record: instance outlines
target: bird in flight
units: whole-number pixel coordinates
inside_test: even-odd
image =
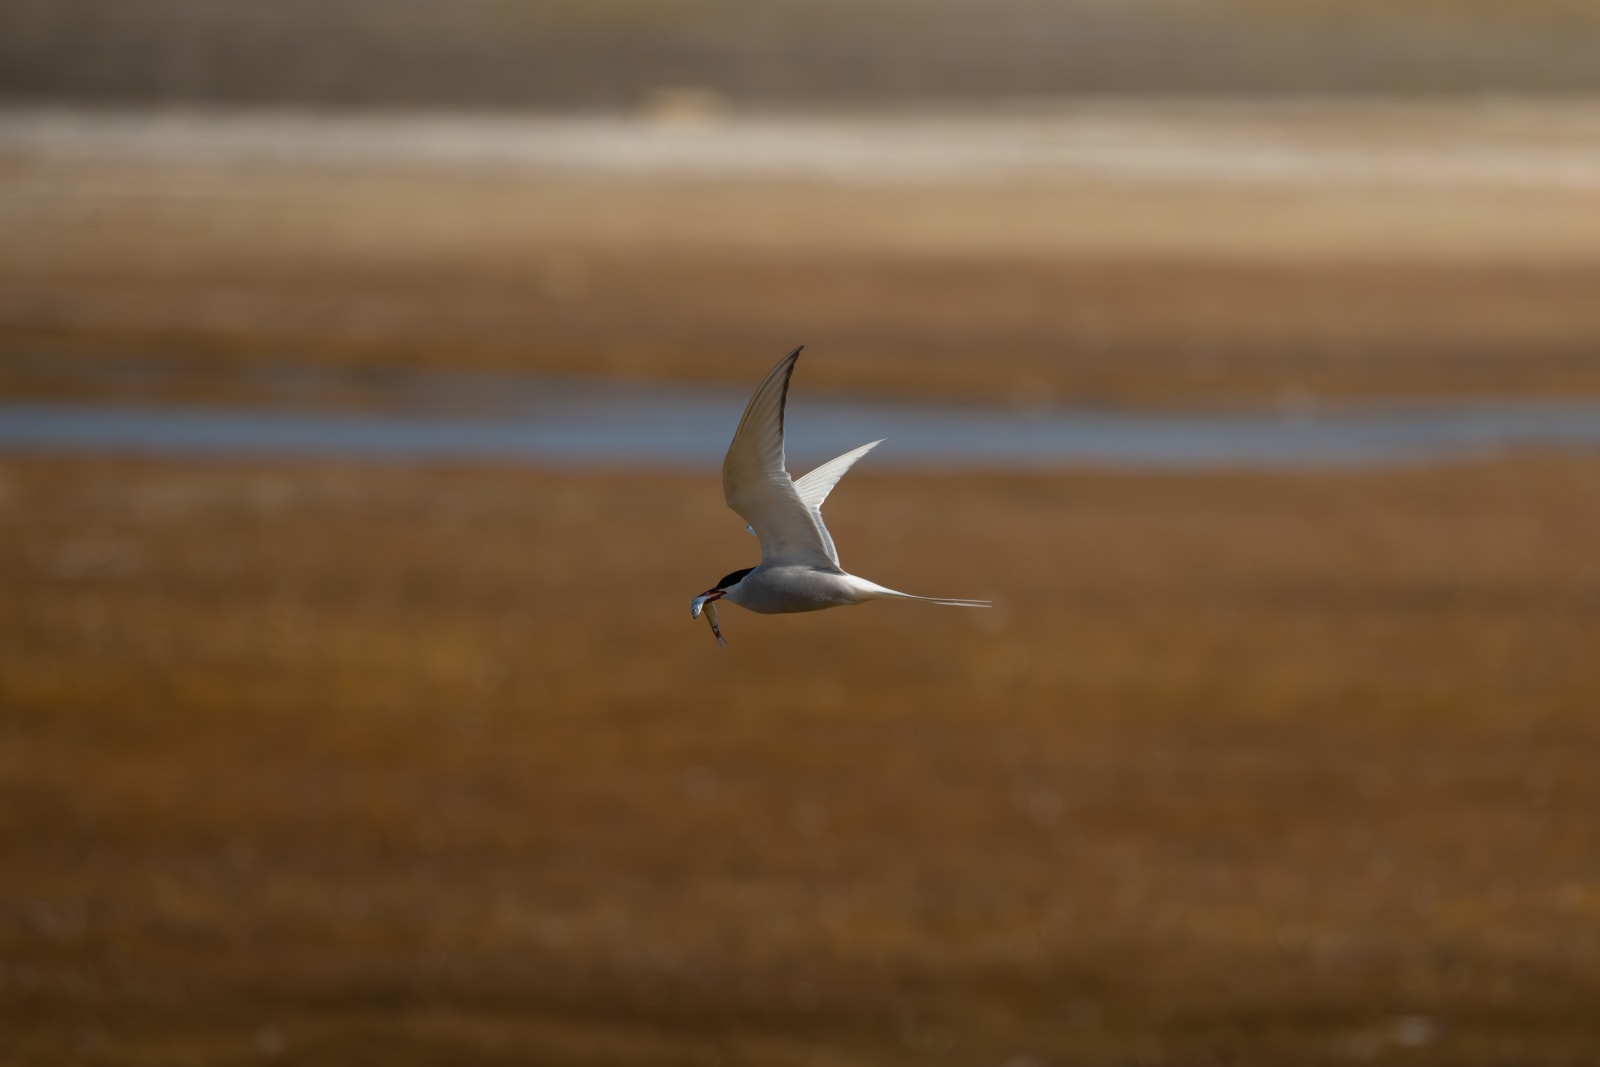
[[[756,389],[743,414],[723,463],[723,486],[726,504],[744,520],[760,541],[761,564],[732,572],[692,601],[691,616],[697,619],[705,611],[719,646],[725,646],[714,604],[723,598],[749,610],[768,614],[812,611],[882,599],[915,600],[960,607],[989,607],[989,601],[914,596],[893,590],[845,572],[821,514],[822,504],[845,472],[882,441],[874,441],[835,458],[796,480],[785,470],[784,411],[791,377],[803,345],[779,362]]]

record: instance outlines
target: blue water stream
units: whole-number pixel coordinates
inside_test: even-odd
[[[719,462],[746,398],[741,390],[575,380],[495,379],[433,375],[410,389],[413,402],[381,414],[356,411],[25,403],[0,404],[0,448],[6,451],[425,460],[495,460],[560,465],[714,466]],[[882,436],[889,441],[872,456],[871,465],[926,468],[1089,465],[1132,467],[1177,467],[1366,465],[1461,458],[1527,448],[1600,447],[1600,402],[1487,402],[1383,404],[1308,411],[1261,410],[1190,414],[1092,410],[1018,411],[869,402],[796,393],[791,398],[788,425],[791,455],[799,467]]]

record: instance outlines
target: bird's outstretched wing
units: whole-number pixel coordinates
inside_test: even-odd
[[[723,463],[724,496],[729,507],[746,520],[760,541],[763,565],[802,564],[837,569],[831,541],[821,523],[819,512],[808,506],[786,469],[784,442],[784,415],[788,385],[802,345],[779,362],[756,390],[746,408]]]
[[[810,511],[821,534],[825,550],[835,566],[840,566],[837,550],[822,518],[820,509],[830,492],[847,471],[860,459],[884,440],[880,439],[857,448],[823,464],[795,481],[795,488],[804,503]]]

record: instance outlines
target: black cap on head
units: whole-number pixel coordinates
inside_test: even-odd
[[[745,576],[756,568],[745,568],[740,570],[733,572],[721,579],[713,588],[723,590],[725,590],[737,583]]]

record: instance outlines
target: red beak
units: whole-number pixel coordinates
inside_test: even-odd
[[[691,607],[691,614],[693,618],[698,618],[705,605],[725,596],[725,591],[713,588],[693,599]]]

